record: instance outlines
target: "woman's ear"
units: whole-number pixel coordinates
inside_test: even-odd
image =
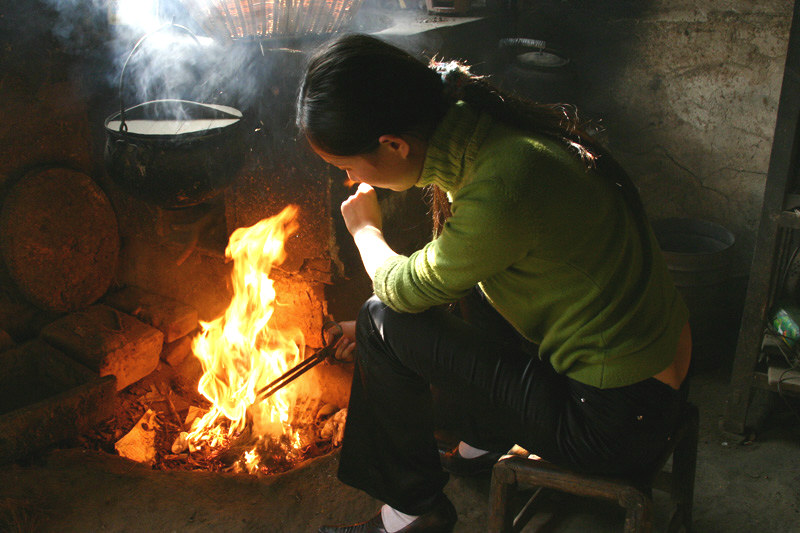
[[[388,134],[380,136],[378,140],[381,145],[389,149],[394,153],[404,159],[408,158],[411,148],[408,142],[401,136]]]

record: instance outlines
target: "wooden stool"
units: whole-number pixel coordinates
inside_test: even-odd
[[[699,417],[697,407],[687,403],[680,426],[671,441],[671,445],[654,468],[653,472],[643,479],[624,479],[586,474],[559,467],[539,459],[513,456],[500,460],[493,468],[491,484],[488,532],[493,533],[519,532],[534,515],[532,503],[544,487],[572,494],[607,500],[615,502],[626,510],[624,533],[649,533],[652,529],[652,488],[663,490],[669,493],[674,507],[668,529],[669,533],[691,530],[693,496],[697,449]],[[518,514],[512,509],[512,500],[517,489],[536,488],[537,490]],[[665,464],[672,455],[672,471],[664,471]]]

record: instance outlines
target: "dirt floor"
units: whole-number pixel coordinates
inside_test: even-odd
[[[181,471],[158,471],[102,451],[75,448],[56,450],[28,464],[5,465],[0,472],[0,531],[73,532],[217,532],[314,532],[320,524],[345,522],[368,517],[377,509],[380,503],[336,481],[337,452],[319,457],[292,471],[266,478],[240,474]],[[694,375],[690,399],[700,407],[701,426],[694,507],[694,531],[704,532],[768,531],[772,532],[797,531],[800,520],[800,420],[787,403],[774,396],[761,407],[766,416],[757,439],[750,440],[724,433],[717,428],[728,392],[728,375],[723,369]],[[623,515],[614,505],[558,495],[550,501],[550,509],[556,512],[551,531],[578,532],[621,531]],[[459,511],[458,533],[485,532],[487,517],[489,478],[452,478],[446,490]],[[655,492],[656,531],[664,530],[669,510],[667,495]]]

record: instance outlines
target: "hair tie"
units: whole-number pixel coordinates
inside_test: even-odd
[[[469,66],[457,61],[436,61],[435,59],[431,61],[430,66],[441,78],[444,87],[443,92],[445,96],[455,100],[462,100],[464,95],[464,88],[474,82],[483,78],[483,76],[477,76],[472,74],[469,69]]]

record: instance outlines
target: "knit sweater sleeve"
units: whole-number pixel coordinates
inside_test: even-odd
[[[524,226],[518,222],[523,219],[520,212],[521,202],[505,189],[499,179],[484,179],[471,182],[458,191],[453,199],[452,213],[439,237],[408,257],[398,256],[388,260],[377,269],[374,281],[374,293],[392,309],[401,312],[419,312],[433,306],[454,301],[465,295],[476,284],[507,268],[526,254],[531,245]]]

